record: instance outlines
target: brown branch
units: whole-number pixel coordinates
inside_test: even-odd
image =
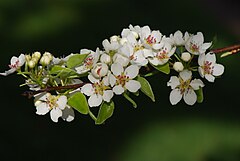
[[[234,54],[240,51],[240,44],[238,45],[228,46],[226,47],[214,49],[211,50],[211,52],[218,54],[219,53],[228,52],[232,52],[230,53]]]
[[[81,87],[87,83],[79,83],[81,84],[76,84],[63,86],[51,87],[46,87],[46,88],[35,91],[26,91],[21,95],[28,97],[29,99],[33,97],[35,95],[43,92],[58,91],[65,89],[76,89]]]

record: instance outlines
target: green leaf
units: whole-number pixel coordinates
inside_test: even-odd
[[[107,102],[103,102],[99,110],[99,111],[96,122],[94,123],[98,124],[101,124],[105,122],[106,120],[112,116],[114,109],[114,102],[112,101],[108,103]]]
[[[89,53],[85,54],[76,54],[72,56],[68,59],[67,63],[66,63],[68,68],[73,68],[79,65],[81,65],[86,58],[89,54]]]
[[[156,69],[166,74],[169,74],[170,72],[170,70],[169,63],[167,63],[163,65],[153,66],[155,65],[151,65]]]
[[[150,84],[149,83],[145,78],[138,76],[137,79],[137,81],[139,81],[141,85],[141,86],[140,90],[146,95],[150,98],[151,98],[154,103],[155,101],[155,97]]]
[[[137,104],[135,102],[127,93],[123,93],[123,95],[131,104],[132,102],[133,107],[136,108],[137,108]]]
[[[203,101],[204,100],[202,87],[200,87],[199,90],[195,90],[195,92],[197,96],[197,101],[198,103],[202,103]]]
[[[80,92],[77,92],[71,96],[68,100],[68,105],[69,105],[78,111],[83,114],[88,114],[89,110],[88,104],[86,99],[85,95]]]
[[[68,68],[61,67],[63,66],[56,65],[54,66],[50,69],[50,74],[55,74],[61,77],[66,77],[75,75],[79,75],[73,70]]]

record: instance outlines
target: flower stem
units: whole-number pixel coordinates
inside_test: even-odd
[[[131,102],[134,108],[137,108],[137,104],[135,103],[136,102],[131,99],[133,98],[130,98],[128,94],[124,93],[123,92],[123,96],[130,102]]]

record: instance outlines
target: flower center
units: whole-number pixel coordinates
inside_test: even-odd
[[[212,66],[212,62],[206,61],[205,60],[204,66],[202,66],[203,69],[205,74],[212,74],[214,66]]]
[[[120,75],[116,76],[116,80],[117,78],[116,83],[117,85],[121,85],[123,88],[125,86],[126,82],[130,81],[129,80],[129,76],[124,75],[124,73],[123,73]]]
[[[151,45],[156,43],[156,38],[152,37],[154,36],[149,35],[146,39],[147,44]]]
[[[49,95],[51,96],[47,97],[47,101],[46,102],[50,108],[51,109],[58,107],[57,100],[58,98],[55,96]]]
[[[160,60],[164,59],[168,59],[170,57],[166,54],[168,54],[166,50],[161,50],[163,51],[158,52],[156,57]]]
[[[185,81],[181,78],[180,79],[180,85],[178,86],[180,90],[181,94],[185,94],[183,93],[190,88],[191,88],[190,84],[191,80],[191,78]]]
[[[104,85],[103,81],[99,82],[97,82],[93,84],[93,88],[95,89],[95,94],[98,94],[103,95],[103,94],[105,90],[110,89],[108,86]]]
[[[135,45],[134,48],[134,53],[140,50],[144,49],[144,47],[140,45]]]
[[[13,68],[15,68],[15,69],[19,67],[19,60],[18,60],[14,63],[16,64],[11,64],[8,66],[12,69]]]
[[[198,52],[199,50],[199,46],[195,43],[191,43],[191,48],[190,48],[192,52]]]
[[[93,57],[91,56],[87,58],[84,60],[84,62],[85,66],[89,69],[91,69],[93,65]]]

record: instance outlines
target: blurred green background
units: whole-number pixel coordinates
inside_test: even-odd
[[[137,109],[132,108],[129,102],[118,96],[115,100],[116,106],[114,114],[104,125],[96,126],[89,116],[84,116],[77,113],[74,121],[70,123],[65,122],[53,123],[48,115],[42,116],[36,115],[33,101],[20,96],[27,89],[18,87],[24,80],[16,75],[0,78],[1,88],[0,98],[1,102],[0,133],[0,160],[14,160],[51,161],[56,160],[109,161],[240,161],[240,109],[239,94],[240,84],[239,67],[240,55],[235,55],[217,61],[225,65],[225,72],[221,79],[217,79],[214,84],[205,82],[204,94],[205,98],[204,102],[191,107],[186,105],[182,102],[172,107],[168,99],[171,89],[165,85],[170,76],[162,74],[149,78],[156,96],[156,102],[152,104],[151,100],[142,95],[134,98],[139,105]],[[238,1],[228,0],[211,1],[203,0],[161,1],[154,0],[150,1],[138,0],[68,0],[64,1],[50,0],[37,1],[29,0],[0,0],[0,23],[1,71],[6,70],[11,56],[23,53],[31,53],[35,51],[48,51],[57,56],[61,56],[79,52],[83,47],[94,50],[98,47],[102,48],[102,40],[116,34],[120,34],[123,28],[127,28],[129,24],[142,26],[147,24],[153,29],[158,29],[164,34],[169,35],[177,30],[193,32],[203,31],[206,41],[210,41],[217,36],[216,48],[240,43],[240,6]]]

